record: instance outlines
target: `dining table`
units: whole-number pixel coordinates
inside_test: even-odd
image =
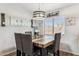
[[[47,56],[48,53],[47,52],[46,48],[51,45],[53,45],[54,41],[54,39],[50,39],[38,38],[34,39],[36,38],[33,38],[32,41],[35,47],[36,46],[40,48],[41,48],[41,55],[43,56]]]

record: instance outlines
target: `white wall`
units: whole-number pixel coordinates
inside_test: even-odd
[[[19,33],[26,33],[24,32],[29,30],[30,32],[31,28],[29,27],[13,27],[7,26],[9,27],[5,26],[7,27],[0,27],[0,51],[3,50],[4,50],[15,47],[15,38],[14,33],[18,32]]]
[[[15,39],[14,34],[15,32],[24,33],[24,32],[29,30],[30,31],[31,31],[31,27],[26,26],[28,27],[18,26],[9,26],[1,27],[0,25],[0,51],[7,50],[7,49],[15,47]],[[23,19],[23,17],[27,19],[27,20],[31,20],[31,15],[24,9],[23,8],[23,7],[18,4],[0,4],[0,14],[2,12],[9,16],[18,17],[22,17]]]
[[[5,13],[11,16],[16,16],[20,17],[18,16],[23,17],[24,17],[32,19],[29,17],[33,15],[29,13],[27,9],[24,8],[21,4],[17,3],[0,3],[0,12],[1,12]]]
[[[60,15],[62,15],[66,17],[70,16],[74,16],[78,18],[74,20],[76,20],[76,24],[72,26],[66,26],[65,31],[65,38],[61,40],[62,45],[61,43],[62,47],[62,49],[66,51],[71,52],[75,54],[78,54],[79,56],[79,36],[78,38],[79,34],[79,4],[73,6],[66,8],[65,8],[61,10],[60,11]]]

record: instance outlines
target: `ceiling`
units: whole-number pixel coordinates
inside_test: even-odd
[[[24,8],[31,14],[33,13],[33,11],[39,10],[39,8],[40,6],[40,10],[48,12],[49,11],[62,8],[67,7],[73,5],[75,5],[75,3],[23,3],[20,5]]]
[[[71,6],[77,4],[75,3],[0,3],[0,13],[2,11],[6,13],[11,13],[15,15],[20,15],[21,13],[21,16],[26,16],[30,18],[30,15],[32,18],[33,14],[33,11],[38,11],[40,6],[40,10],[47,12],[57,9],[59,9]]]

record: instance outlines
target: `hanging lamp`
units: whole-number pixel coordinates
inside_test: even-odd
[[[41,11],[40,8],[40,2],[39,5],[38,11],[34,11],[33,14],[33,18],[31,19],[36,20],[43,20],[41,19],[45,18],[45,11]]]

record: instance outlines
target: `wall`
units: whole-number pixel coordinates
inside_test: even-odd
[[[2,53],[2,51],[7,50],[7,49],[15,47],[15,39],[14,34],[15,32],[24,33],[24,32],[29,30],[30,31],[31,31],[31,27],[27,26],[26,27],[22,26],[11,26],[1,27],[0,25],[0,53]],[[2,12],[9,16],[18,17],[24,18],[23,17],[27,19],[25,20],[31,20],[30,16],[31,18],[31,15],[24,9],[23,8],[23,7],[18,4],[0,4],[0,13],[2,13]],[[6,18],[6,20],[7,20],[7,19]]]
[[[76,54],[78,54],[79,56],[79,4],[75,5],[74,5],[70,7],[66,8],[60,10],[60,15],[62,15],[66,17],[71,16],[75,16],[76,17],[75,22],[76,20],[75,25],[71,26],[65,26],[65,36],[61,41],[61,49],[66,50],[64,51],[70,52]]]

